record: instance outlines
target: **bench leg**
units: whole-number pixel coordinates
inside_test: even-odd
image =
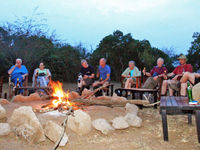
[[[111,96],[113,96],[113,91],[114,87],[113,86],[115,85],[111,85]]]
[[[166,110],[162,110],[161,112],[162,118],[162,123],[163,131],[164,141],[168,141],[168,131],[167,118]]]
[[[200,144],[200,110],[197,110],[196,113],[195,118],[196,116],[196,125],[197,131],[198,141]]]
[[[192,124],[192,114],[189,113],[188,116],[188,124]]]
[[[157,101],[157,92],[154,92],[154,103],[158,102]],[[155,104],[154,107],[154,109],[157,109],[157,104]]]

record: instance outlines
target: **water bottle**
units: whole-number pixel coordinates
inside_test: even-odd
[[[190,82],[188,80],[187,85],[187,91],[189,102],[192,102],[193,101],[192,94],[192,89],[190,85]]]

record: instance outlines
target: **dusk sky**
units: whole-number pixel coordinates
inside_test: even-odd
[[[176,53],[186,53],[190,46],[192,39],[193,32],[200,32],[200,0],[1,0],[0,13],[0,22],[2,23],[7,21],[12,22],[17,19],[15,17],[30,16],[33,12],[34,8],[38,7],[38,12],[43,13],[42,17],[47,19],[47,23],[52,31],[55,29],[58,37],[67,43],[75,45],[82,41],[84,47],[88,47],[92,46],[94,50],[102,38],[112,33],[116,30],[121,30],[124,34],[131,33],[133,38],[141,40],[145,39],[149,40],[152,46],[163,49],[164,48],[173,48]]]

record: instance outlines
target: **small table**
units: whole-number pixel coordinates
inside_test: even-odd
[[[166,96],[162,96],[161,99],[160,107],[160,111],[162,118],[162,125],[163,129],[164,141],[168,141],[168,130],[167,119],[167,115],[188,115],[188,123],[191,124],[192,122],[192,114],[196,113],[195,114],[196,122],[197,131],[198,141],[200,144],[200,105],[189,105],[188,98],[186,97],[182,97]]]

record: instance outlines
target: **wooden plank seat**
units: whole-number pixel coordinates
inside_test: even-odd
[[[150,89],[134,88],[129,89],[123,88],[117,88],[116,90],[115,88],[115,93],[119,96],[123,96],[127,98],[128,96],[128,92],[130,92],[132,96],[132,99],[135,99],[135,95],[138,94],[140,99],[143,99],[143,94],[146,93],[152,94],[154,97],[154,103],[158,101],[157,100],[158,96],[157,98],[158,89]],[[154,108],[157,108],[157,105],[154,105]]]
[[[40,87],[42,86],[38,87],[26,86],[24,87],[16,87],[15,90],[15,95],[16,95],[18,91],[23,89],[24,90],[30,90],[35,91],[40,90],[44,90],[46,94],[50,95],[51,93],[51,89],[52,91],[51,87],[47,86],[49,87]]]
[[[167,115],[187,115],[188,117],[188,124],[191,124],[192,122],[192,114],[197,114],[195,115],[196,119],[196,123],[197,131],[198,142],[200,143],[200,105],[189,105],[189,102],[187,97],[176,96],[162,96],[161,99],[160,108],[160,112],[162,119],[163,135],[164,141],[168,141],[168,130],[167,119]]]

